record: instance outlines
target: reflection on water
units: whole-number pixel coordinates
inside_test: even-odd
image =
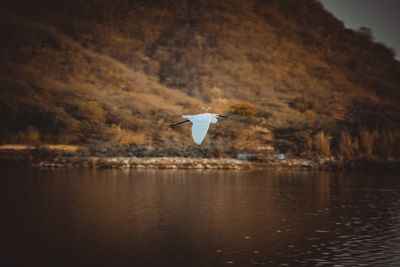
[[[146,171],[112,170],[2,170],[1,203],[2,216],[0,229],[3,243],[1,262],[21,266],[239,266],[263,265],[268,266],[355,266],[359,265],[380,266],[400,266],[400,181],[396,174],[373,174],[359,173],[343,174],[323,172],[255,171]]]

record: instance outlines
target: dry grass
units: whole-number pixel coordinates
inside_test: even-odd
[[[39,145],[41,141],[41,138],[40,133],[36,128],[29,126],[27,130],[18,132],[15,138],[17,143],[26,143],[32,145]]]
[[[374,146],[375,142],[378,137],[378,132],[374,131],[370,131],[366,129],[361,129],[359,135],[360,133],[360,144],[364,154],[367,156],[372,156],[374,151]]]
[[[345,159],[352,159],[357,157],[359,152],[359,142],[357,137],[353,137],[348,131],[343,131],[340,136],[339,143],[339,149],[338,151],[339,155]]]
[[[340,121],[349,122],[349,129],[359,127],[369,128],[368,121],[349,113],[361,114],[361,110],[352,110],[354,99],[396,100],[400,67],[388,50],[348,30],[313,1],[301,0],[263,1],[249,2],[244,0],[219,2],[207,1],[195,8],[199,18],[206,17],[188,25],[180,20],[170,20],[183,14],[181,3],[173,1],[167,6],[149,6],[143,2],[130,9],[125,1],[117,0],[112,3],[94,0],[99,11],[89,15],[82,11],[90,6],[82,2],[79,9],[61,2],[56,6],[43,4],[40,8],[31,0],[26,0],[27,6],[2,3],[9,11],[2,12],[1,47],[0,75],[2,90],[0,97],[0,120],[5,130],[0,132],[3,142],[35,144],[46,143],[87,143],[96,142],[150,146],[171,151],[180,149],[184,142],[191,142],[187,131],[181,130],[172,131],[164,127],[186,113],[214,112],[234,114],[234,123],[225,122],[212,129],[218,144],[208,143],[211,149],[221,152],[221,140],[228,140],[229,146],[256,148],[277,140],[261,129],[281,128],[290,125],[307,125],[302,129],[294,132],[280,141],[291,144],[291,150],[299,154],[310,148],[319,158],[336,153],[348,159],[363,154],[389,157],[399,154],[391,147],[396,147],[399,126],[384,122],[383,113],[379,115],[377,129],[393,126],[390,133],[377,133],[365,131],[352,135],[343,133],[339,140],[334,140],[338,147],[329,147],[330,134],[341,128]],[[311,131],[320,125],[324,130],[313,137],[309,146],[304,143]]]
[[[73,153],[78,151],[82,148],[79,146],[74,145],[56,144],[44,144],[39,146],[35,146],[24,144],[3,144],[5,145],[0,145],[0,150],[24,150],[31,149],[37,147],[51,151],[59,151]]]
[[[316,153],[318,158],[326,158],[331,156],[331,137],[322,131],[314,135],[314,144]]]
[[[29,148],[30,147],[31,147],[30,145],[22,144],[2,144],[4,145],[0,145],[0,150],[25,150]]]
[[[111,131],[114,138],[119,144],[127,144],[132,143],[140,145],[144,145],[146,138],[146,132],[142,131],[134,131],[127,129],[120,128],[122,127],[118,125],[112,125],[111,129],[109,130]]]
[[[368,130],[362,127],[357,135],[352,135],[346,130],[341,133],[339,143],[339,147],[337,153],[339,157],[346,159],[353,159],[359,157],[377,157],[386,159],[397,158],[399,157],[400,141],[400,133],[397,131],[388,131]]]
[[[80,150],[82,148],[79,146],[74,145],[56,144],[46,144],[41,146],[42,147],[49,150],[54,150],[68,152],[76,152]]]

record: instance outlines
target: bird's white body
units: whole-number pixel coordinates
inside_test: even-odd
[[[204,114],[188,115],[181,116],[185,119],[189,120],[192,124],[192,136],[195,143],[199,145],[201,144],[205,137],[209,128],[210,123],[217,123],[217,117],[220,115],[216,114],[208,113],[202,113]]]

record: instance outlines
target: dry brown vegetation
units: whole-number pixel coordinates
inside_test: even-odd
[[[314,144],[315,146],[314,150],[315,150],[318,157],[321,158],[326,158],[331,156],[331,137],[326,134],[322,131],[314,135]]]
[[[400,147],[400,136],[398,132],[390,131],[383,131],[360,129],[359,131],[352,134],[347,130],[343,130],[335,139],[322,131],[315,134],[311,146],[308,146],[308,153],[315,153],[316,158],[325,158],[336,157],[345,160],[350,160],[358,158],[370,158],[393,159],[400,157],[399,151]]]
[[[291,0],[155,1],[119,0],[113,1],[93,0],[53,1],[16,0],[0,2],[0,99],[1,143],[55,143],[82,144],[90,148],[91,152],[136,155],[218,156],[227,155],[234,156],[243,151],[262,151],[265,147],[273,145],[277,151],[303,156],[352,158],[357,156],[398,157],[400,113],[397,103],[400,99],[400,62],[395,60],[393,50],[373,41],[371,33],[368,29],[350,30],[323,8],[317,0]],[[231,114],[230,119],[212,127],[202,147],[192,145],[189,126],[174,130],[167,128],[170,123],[180,119],[180,115],[207,111]]]

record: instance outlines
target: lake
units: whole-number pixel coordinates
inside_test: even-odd
[[[2,266],[255,266],[400,266],[400,176],[396,173],[376,173],[359,172],[345,173],[278,170],[214,171],[164,170],[114,170],[58,169],[54,170],[24,169],[15,170],[3,169],[1,173],[1,233],[2,245],[0,262]]]

